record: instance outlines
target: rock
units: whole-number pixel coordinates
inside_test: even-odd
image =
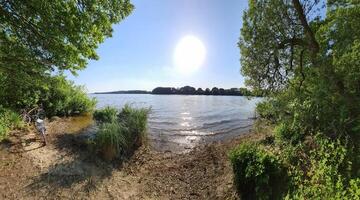
[[[54,116],[50,118],[50,122],[57,121],[61,119],[61,118],[57,116]]]
[[[32,143],[23,145],[24,151],[29,151],[37,149],[43,147],[43,144],[38,142],[30,142]]]

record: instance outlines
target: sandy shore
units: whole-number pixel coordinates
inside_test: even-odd
[[[59,119],[48,123],[49,145],[43,147],[39,137],[31,131],[20,131],[14,132],[7,142],[1,144],[0,151],[0,199],[237,199],[233,184],[232,170],[227,155],[230,149],[245,140],[253,140],[262,137],[256,134],[246,134],[224,142],[217,142],[199,146],[187,153],[159,152],[153,150],[147,146],[141,147],[132,158],[122,163],[107,163],[87,151],[86,147],[79,145],[74,138],[93,122],[90,117],[76,117],[74,118]]]

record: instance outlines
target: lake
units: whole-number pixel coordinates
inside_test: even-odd
[[[127,103],[135,107],[142,107],[151,108],[151,111],[148,122],[148,134],[150,145],[156,149],[162,151],[181,151],[193,148],[198,144],[214,141],[229,139],[249,131],[254,121],[256,103],[262,100],[259,98],[254,98],[248,99],[247,97],[235,96],[216,96],[194,95],[162,95],[140,94],[91,94],[90,97],[95,97],[98,101],[97,107],[100,108],[107,106],[114,106],[120,109]]]

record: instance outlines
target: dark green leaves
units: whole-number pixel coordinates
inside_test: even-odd
[[[0,67],[18,62],[24,61],[23,67],[31,67],[27,64],[34,62],[39,66],[45,66],[47,70],[56,68],[61,70],[68,69],[72,71],[83,69],[86,65],[87,59],[97,59],[98,57],[95,50],[104,39],[111,36],[112,32],[112,24],[117,23],[130,14],[134,7],[128,0],[111,1],[77,0],[64,1],[60,0],[48,1],[28,0],[30,1],[0,1],[0,37],[2,53],[0,55]]]

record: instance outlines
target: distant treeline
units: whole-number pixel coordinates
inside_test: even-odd
[[[151,94],[151,92],[150,91],[140,90],[128,90],[126,91],[119,91],[103,92],[95,92],[95,94]]]
[[[204,90],[201,88],[196,89],[196,88],[189,86],[185,86],[180,88],[168,87],[157,87],[151,91],[139,90],[116,91],[106,92],[97,92],[94,94],[157,94],[163,94],[170,95],[174,94],[181,95],[211,95],[242,96],[255,96],[259,97],[264,96],[260,93],[256,93],[251,91],[246,88],[236,88],[226,89],[214,87],[211,89],[207,88]]]
[[[201,88],[196,89],[196,88],[190,86],[187,86],[179,88],[167,87],[158,87],[152,90],[151,94],[169,94],[190,95],[218,95],[239,96],[263,96],[260,94],[254,93],[246,88],[236,88],[226,89],[214,87],[211,89],[207,88],[204,90]]]

